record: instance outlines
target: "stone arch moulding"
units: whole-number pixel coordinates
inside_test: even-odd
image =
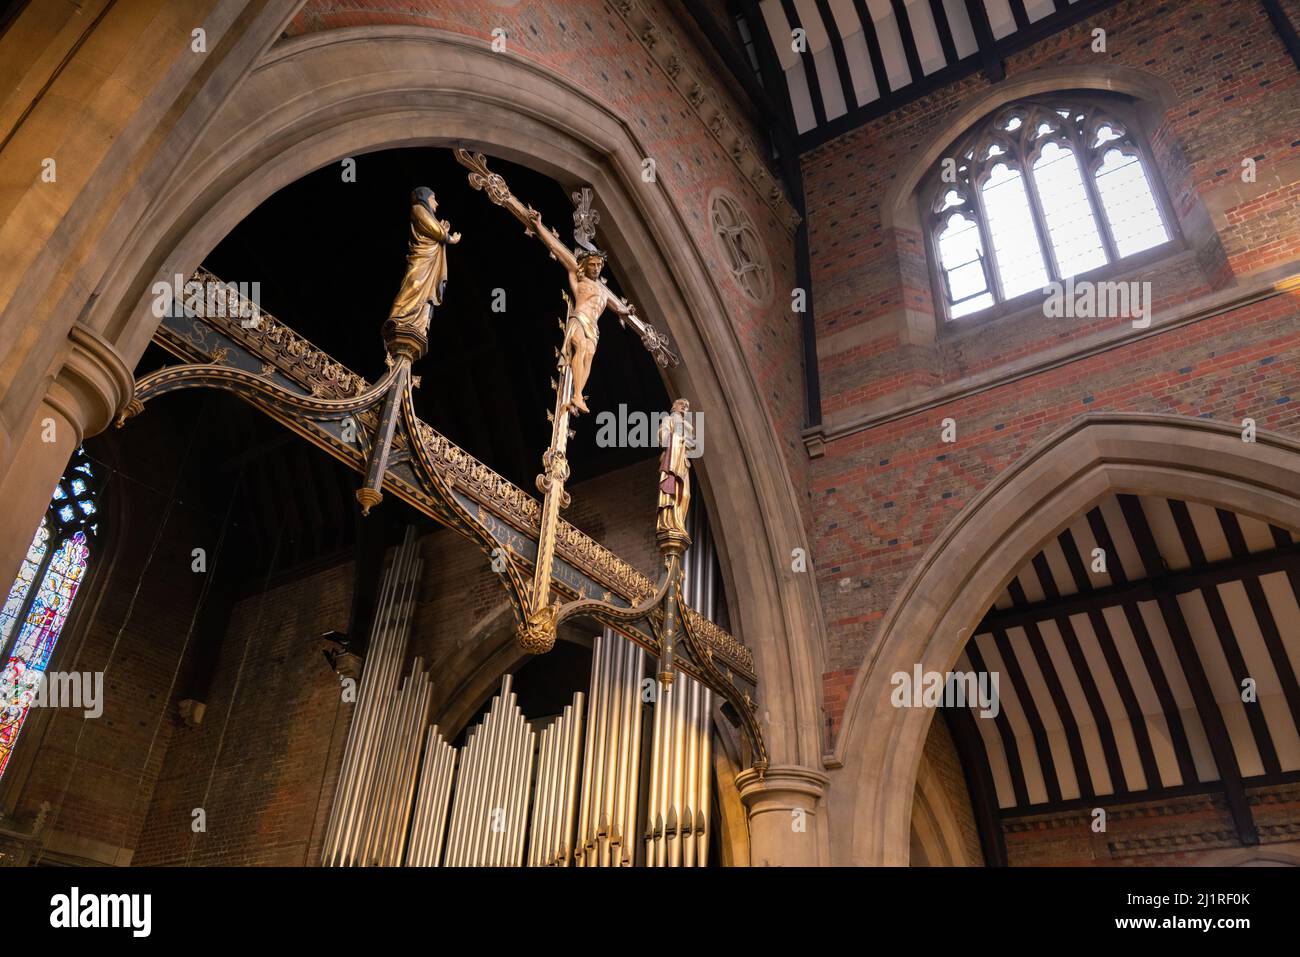
[[[508,54],[493,54],[478,40],[427,28],[382,26],[332,30],[278,42],[233,94],[208,118],[200,141],[185,156],[103,276],[85,321],[111,339],[130,365],[138,360],[158,322],[149,314],[149,286],[160,277],[189,273],[240,220],[273,192],[316,168],[367,152],[400,146],[463,145],[530,166],[565,183],[592,183],[604,214],[602,231],[630,291],[650,319],[666,327],[684,359],[672,387],[715,415],[704,479],[730,596],[746,596],[731,608],[732,620],[753,647],[763,686],[762,705],[773,765],[816,767],[821,755],[820,680],[824,631],[818,598],[809,576],[788,573],[780,557],[805,538],[796,493],[756,383],[703,256],[661,184],[647,188],[639,179],[643,150],[630,126],[586,91],[536,64]],[[707,483],[709,471],[744,480]]]
[[[922,180],[940,159],[947,148],[980,120],[1003,105],[1034,95],[1059,91],[1113,92],[1127,95],[1136,100],[1140,117],[1149,132],[1153,132],[1166,111],[1177,101],[1175,91],[1164,79],[1135,68],[1112,65],[1068,65],[1033,70],[1007,78],[966,102],[953,112],[915,154],[905,173],[896,179],[881,204],[882,223],[885,228],[900,228],[919,231],[921,227],[913,198]]]
[[[831,809],[846,859],[837,863],[906,865],[913,794],[932,711],[895,708],[890,703],[890,676],[899,671],[910,673],[918,662],[924,670],[946,671],[954,664],[972,629],[1016,571],[1052,537],[1107,492],[1168,496],[1220,507],[1295,530],[1300,529],[1300,442],[1274,433],[1259,433],[1255,443],[1243,442],[1239,426],[1180,416],[1113,413],[1082,416],[1045,439],[990,484],[949,524],[909,575],[885,618],[876,643],[859,668],[848,702],[835,756],[856,770],[831,796]]]

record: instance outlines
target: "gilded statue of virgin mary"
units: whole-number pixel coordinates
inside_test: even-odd
[[[427,347],[427,334],[433,307],[441,304],[448,273],[446,245],[459,243],[461,236],[459,232],[452,232],[449,222],[436,217],[437,202],[432,190],[421,186],[411,193],[411,227],[405,275],[383,330],[391,351],[397,352],[403,348],[414,353],[413,358],[421,357]]]

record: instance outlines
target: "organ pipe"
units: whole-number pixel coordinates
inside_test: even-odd
[[[369,830],[374,792],[385,789],[387,782],[378,782],[382,754],[386,751],[384,734],[408,640],[420,566],[413,528],[408,528],[403,543],[395,549],[382,585],[363,672],[345,746],[342,765],[322,852],[323,863],[332,867],[365,863],[361,846]]]
[[[670,686],[653,685],[658,695],[650,727],[646,814],[639,815],[643,773],[642,684],[647,668],[643,649],[607,628],[595,639],[588,693],[580,693],[538,734],[521,712],[508,674],[479,724],[468,730],[464,746],[457,751],[428,720],[433,686],[419,658],[402,679],[421,563],[410,531],[393,553],[382,584],[369,651],[344,751],[341,771],[323,846],[323,863],[335,866],[634,866],[643,855],[646,866],[694,867],[707,865],[711,835],[711,691],[680,672]],[[713,548],[706,523],[693,516],[693,544],[685,556],[683,601],[708,618],[715,617],[719,598]]]
[[[641,701],[640,686],[645,669],[644,651],[607,629],[595,639],[589,696],[590,708],[587,720],[588,737],[583,770],[578,834],[574,862],[577,866],[631,866],[634,862],[637,806],[641,759],[640,744]]]
[[[643,831],[647,867],[707,866],[711,826],[711,775],[712,691],[680,672],[670,686],[659,685],[652,729],[649,805]],[[686,551],[683,598],[688,605],[712,621],[717,613],[717,582],[712,538],[699,510],[690,516],[693,545]]]
[[[528,802],[537,737],[520,710],[511,689],[512,676],[505,675],[500,691],[490,704],[488,714],[462,750],[462,765],[456,788],[448,837],[447,866],[518,866],[523,863]]]
[[[568,866],[572,852],[572,818],[576,804],[573,793],[576,788],[584,695],[580,692],[574,694],[572,702],[543,732],[539,754],[530,838],[528,864],[535,867]]]
[[[424,755],[416,804],[412,817],[411,834],[405,861],[407,866],[439,866],[448,815],[456,752],[440,735],[438,725],[427,728],[424,749]]]

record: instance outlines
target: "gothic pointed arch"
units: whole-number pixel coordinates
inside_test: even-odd
[[[706,500],[720,527],[719,552],[730,595],[747,597],[729,609],[741,635],[753,635],[774,762],[814,766],[821,752],[819,725],[796,717],[818,712],[823,636],[820,608],[810,575],[790,574],[785,556],[806,538],[796,489],[759,388],[718,289],[676,203],[661,189],[646,189],[640,175],[644,154],[633,128],[592,93],[526,60],[497,56],[465,37],[431,29],[383,26],[332,30],[279,42],[209,121],[200,143],[174,171],[145,220],[106,271],[88,321],[107,335],[130,362],[141,354],[158,321],[149,312],[149,287],[161,275],[188,274],[230,229],[271,193],[311,170],[364,152],[406,145],[467,145],[532,167],[561,180],[590,182],[602,202],[607,240],[618,262],[627,264],[626,284],[660,328],[667,328],[684,359],[671,387],[711,413],[710,449],[702,469]],[[726,482],[708,482],[710,472],[729,476]]]
[[[933,709],[895,707],[891,704],[892,674],[952,670],[977,625],[1015,573],[1053,537],[1107,493],[1163,496],[1222,508],[1291,530],[1300,529],[1300,441],[1263,432],[1246,442],[1239,426],[1180,416],[1110,413],[1083,416],[1046,438],[969,503],[919,560],[885,617],[877,643],[856,675],[836,753],[853,775],[832,795],[831,814],[843,813],[852,835],[846,860],[856,864],[906,864],[914,788]]]

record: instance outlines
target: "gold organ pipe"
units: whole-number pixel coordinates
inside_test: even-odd
[[[489,716],[491,722],[489,739],[484,742],[484,762],[479,774],[480,782],[475,801],[470,807],[472,840],[466,862],[470,866],[481,866],[488,863],[487,854],[491,836],[492,812],[496,805],[496,794],[501,778],[502,755],[505,748],[506,725],[503,719],[503,710],[508,702],[508,689],[509,675],[503,682],[502,691],[492,705]]]
[[[536,734],[521,713],[520,720],[523,742],[521,767],[513,797],[515,809],[513,816],[514,820],[513,839],[507,864],[512,867],[522,866],[526,835],[528,799],[536,755]]]
[[[610,668],[606,712],[606,733],[603,739],[604,760],[602,766],[602,778],[600,807],[599,856],[599,867],[611,866],[611,843],[615,838],[615,819],[614,800],[617,777],[617,765],[619,754],[623,664],[625,656],[623,647],[608,632],[604,636],[609,645]]]
[[[455,750],[438,735],[437,725],[431,729],[432,735],[438,746],[439,756],[435,778],[436,791],[433,798],[434,811],[426,830],[427,835],[422,859],[427,866],[439,866],[449,815],[451,789],[455,771],[456,759]]]
[[[563,819],[561,831],[563,837],[558,849],[561,866],[569,866],[572,858],[574,817],[578,792],[579,759],[581,755],[583,722],[583,706],[586,699],[580,691],[574,694],[572,718],[569,729],[566,751],[568,756],[567,764]]]
[[[600,819],[603,803],[604,767],[606,759],[608,729],[609,693],[612,683],[610,679],[612,671],[610,665],[614,656],[608,642],[602,636],[598,640],[602,643],[601,667],[593,694],[596,699],[592,717],[595,722],[595,760],[591,772],[591,799],[586,833],[582,835],[585,866],[598,866],[600,835],[606,823]]]
[[[481,758],[486,730],[483,724],[477,724],[465,738],[465,746],[460,765],[460,777],[456,782],[455,803],[452,807],[451,836],[447,845],[447,867],[460,867],[464,863],[465,851],[469,838],[469,808],[472,804],[474,785],[478,779],[478,764]]]
[[[682,846],[683,866],[695,867],[695,814],[698,795],[698,732],[700,704],[700,683],[692,681],[689,687],[689,698],[685,728],[686,745],[684,758],[685,770],[685,787],[681,822],[684,835]]]
[[[633,681],[632,669],[637,648],[632,642],[622,642],[619,680],[617,762],[611,814],[611,866],[624,866],[631,835],[627,832],[626,807],[629,793],[632,789],[628,776],[631,753],[631,726],[636,700],[637,689]]]
[[[572,702],[564,708],[557,731],[552,740],[552,757],[554,769],[551,775],[552,782],[549,819],[546,824],[545,849],[538,866],[551,867],[562,866],[566,811],[572,736],[575,725],[575,706]]]
[[[619,765],[614,817],[619,831],[619,842],[617,858],[613,866],[631,866],[636,831],[628,831],[628,806],[636,794],[636,780],[633,767],[635,756],[633,751],[634,721],[638,714],[639,688],[638,676],[635,672],[638,648],[633,642],[624,642],[625,650],[622,680],[623,691],[620,705],[622,713],[619,747]]]
[[[494,766],[498,745],[500,728],[498,699],[493,701],[483,736],[479,742],[482,752],[477,770],[474,790],[470,794],[471,799],[467,807],[467,825],[468,838],[464,853],[464,866],[475,866],[481,862],[484,843],[484,830],[488,823],[485,819],[484,809],[490,802],[490,789],[496,770]]]
[[[457,772],[452,784],[452,802],[449,808],[446,835],[443,842],[443,866],[455,866],[456,852],[460,831],[458,825],[459,820],[460,794],[472,770],[469,766],[472,762],[472,742],[477,729],[471,729],[466,738],[466,744],[460,750],[457,756]]]
[[[416,804],[413,813],[410,839],[405,854],[404,863],[408,866],[429,866],[427,861],[432,817],[435,813],[441,781],[440,775],[442,754],[437,726],[426,728],[417,789]]]
[[[712,692],[680,672],[669,689],[660,688],[652,728],[650,789],[645,832],[646,866],[704,866],[708,863],[711,817],[712,743]],[[716,620],[718,597],[713,545],[706,522],[696,512],[692,517],[691,533],[694,543],[685,555],[682,601],[711,620]]]
[[[625,656],[623,672],[623,698],[621,704],[623,714],[620,741],[619,787],[615,815],[620,833],[619,857],[614,866],[631,866],[635,859],[637,834],[634,822],[629,830],[629,806],[635,806],[639,781],[638,771],[639,755],[635,748],[640,739],[636,734],[640,713],[640,676],[638,667],[640,663],[639,649],[633,642],[625,641]]]
[[[493,719],[493,737],[485,755],[484,778],[479,802],[470,808],[476,819],[476,843],[470,858],[467,862],[470,866],[485,866],[491,864],[490,854],[492,841],[493,812],[498,805],[498,795],[503,775],[504,755],[508,745],[508,728],[501,711],[504,705],[494,702],[497,712]],[[501,701],[506,702],[507,698],[503,695]]]
[[[393,846],[400,836],[396,834],[403,803],[404,784],[407,774],[411,736],[417,727],[414,716],[422,691],[422,675],[418,672],[418,667],[408,680],[407,693],[397,714],[395,741],[395,758],[388,786],[388,795],[383,808],[383,815],[376,855],[378,862],[381,866],[391,866],[393,862]]]
[[[560,822],[562,791],[565,775],[566,739],[572,723],[572,706],[566,706],[558,722],[549,728],[548,749],[548,761],[546,813],[542,823],[542,840],[539,847],[538,866],[549,866],[554,863],[557,842],[556,833]]]
[[[382,818],[383,803],[386,799],[386,786],[390,776],[396,743],[394,728],[397,719],[395,713],[399,709],[410,680],[401,685],[395,698],[388,703],[380,729],[379,754],[366,804],[366,813],[356,852],[357,863],[361,866],[370,866],[374,864],[373,849],[377,836],[376,831]]]
[[[659,814],[662,790],[661,782],[663,761],[662,746],[663,739],[662,726],[665,709],[665,697],[669,692],[657,680],[654,686],[655,704],[652,719],[651,761],[649,779],[649,791],[645,837],[646,855],[646,866],[658,866],[658,849],[661,838],[662,820]]]
[[[389,623],[389,607],[397,586],[398,573],[403,552],[400,547],[395,553],[381,585],[381,591],[370,642],[370,665],[363,673],[357,702],[354,708],[342,766],[323,850],[323,862],[328,865],[338,865],[346,862],[339,858],[339,846],[355,812],[357,800],[356,792],[359,781],[359,766],[365,759],[364,743],[377,690],[379,657]]]
[[[499,703],[493,702],[495,711],[489,713],[490,724],[487,729],[487,737],[480,743],[483,749],[482,763],[478,771],[478,779],[473,801],[467,809],[471,840],[466,849],[466,866],[476,866],[483,861],[485,841],[485,828],[490,826],[486,811],[491,805],[491,790],[494,783],[499,777],[499,770],[496,766],[500,745],[501,723],[499,717]]]
[[[659,808],[662,831],[657,851],[658,867],[668,867],[671,837],[670,827],[676,825],[672,809],[672,776],[674,714],[682,683],[676,680],[661,698],[664,713],[662,726],[663,740],[661,752],[661,786]]]
[[[353,863],[364,866],[383,862],[375,860],[379,835],[392,798],[393,773],[396,766],[400,735],[401,714],[410,691],[410,677],[399,687],[398,682],[409,629],[409,608],[415,585],[414,580],[409,578],[399,583],[399,601],[395,607],[396,625],[390,638],[399,637],[388,643],[383,661],[384,685],[391,689],[386,700],[377,700],[376,705],[382,709],[374,725],[370,748],[372,755],[363,814],[358,820],[352,854]]]
[[[394,553],[383,581],[357,705],[354,709],[322,858],[327,865],[358,864],[357,847],[364,827],[375,767],[375,749],[392,695],[410,627],[410,620],[401,607],[403,597],[413,588],[419,565],[413,529],[408,529],[404,542]]]
[[[676,825],[672,833],[672,843],[667,846],[671,855],[668,860],[668,867],[681,867],[681,824],[685,809],[682,805],[682,800],[685,796],[686,774],[686,715],[690,701],[690,690],[683,680],[681,688],[677,689],[676,712],[673,716],[672,743],[672,809],[676,819]]]
[[[577,831],[577,850],[583,847],[588,832],[591,796],[592,772],[595,762],[596,735],[594,726],[595,714],[599,698],[599,677],[603,647],[602,636],[597,636],[593,646],[593,658],[591,676],[589,683],[589,698],[591,705],[587,718],[587,729],[582,767],[581,794],[579,805],[579,819]],[[585,866],[585,853],[575,853],[573,862],[575,866]]]
[[[553,740],[553,760],[554,764],[551,810],[550,818],[546,826],[545,851],[540,866],[557,866],[562,856],[564,817],[566,808],[570,743],[574,722],[573,705],[566,706],[560,731]]]
[[[504,726],[504,735],[498,774],[491,810],[487,863],[491,866],[500,866],[504,864],[511,835],[511,796],[516,783],[517,767],[522,746],[517,727],[512,719],[516,714],[515,699],[512,694]]]
[[[406,740],[403,752],[402,774],[398,782],[397,804],[391,826],[388,851],[388,866],[400,866],[408,838],[409,829],[408,824],[415,800],[423,733],[427,721],[429,701],[433,689],[417,658],[416,672],[420,675],[412,713],[407,716]]]
[[[411,836],[405,859],[406,866],[437,866],[450,795],[453,750],[440,736],[438,726],[434,725],[426,730],[422,765],[416,802],[412,817]]]
[[[532,867],[537,866],[539,846],[545,839],[544,831],[545,809],[544,804],[547,793],[546,778],[548,768],[549,748],[555,721],[542,731],[539,745],[541,756],[539,760],[538,777],[534,800],[527,866]]]
[[[712,731],[712,691],[706,687],[701,687],[701,715],[697,766],[699,770],[696,797],[696,840],[697,844],[696,859],[697,866],[707,866],[708,860],[711,820],[711,790],[710,785],[713,771],[711,755]]]
[[[536,831],[540,839],[537,844],[538,852],[536,862],[538,866],[548,866],[554,853],[554,831],[558,812],[559,792],[562,767],[560,758],[562,742],[571,714],[571,707],[566,706],[560,718],[546,729],[546,756],[545,793],[541,804],[542,816]]]
[[[383,866],[387,865],[387,850],[391,833],[391,825],[398,799],[399,782],[404,762],[404,752],[407,716],[412,709],[412,699],[417,694],[418,682],[413,674],[404,681],[400,698],[394,705],[391,717],[391,755],[388,768],[382,783],[382,800],[377,809],[376,819],[375,838],[371,851],[371,858],[376,865]]]
[[[469,731],[462,757],[460,774],[456,785],[446,862],[447,866],[461,866],[464,858],[464,849],[468,835],[468,812],[477,775],[477,766],[480,758],[482,738],[485,733],[482,723]]]
[[[576,737],[581,731],[581,692],[576,692],[572,702],[566,709],[564,730],[556,744],[556,807],[550,828],[548,866],[568,866],[567,853],[573,822],[569,819],[576,806],[572,792],[576,780],[573,775],[581,755],[575,754],[574,743]]]
[[[563,810],[564,788],[567,778],[568,737],[571,732],[573,721],[573,705],[567,705],[558,719],[549,728],[546,783],[545,814],[541,823],[541,839],[539,843],[538,866],[553,866],[556,861]]]
[[[492,807],[495,814],[490,835],[491,863],[495,866],[503,865],[506,857],[510,836],[512,790],[516,785],[517,767],[522,744],[515,719],[519,714],[516,704],[516,696],[512,694],[504,716],[503,737],[504,746],[501,750],[500,777],[495,790]]]

